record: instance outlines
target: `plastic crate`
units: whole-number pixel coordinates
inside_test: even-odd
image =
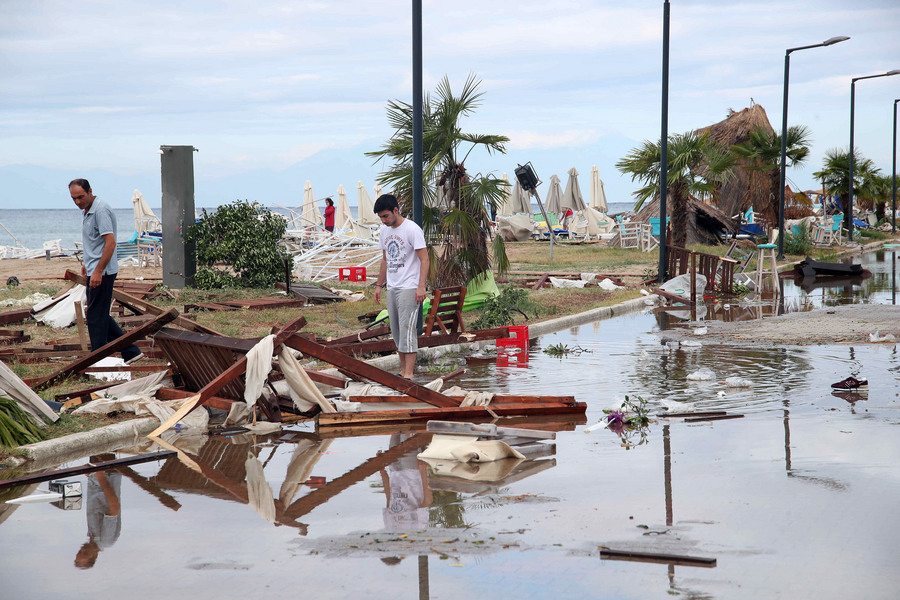
[[[342,281],[346,280],[351,281],[366,281],[367,277],[366,271],[366,267],[347,267],[343,268],[339,268],[339,280]]]

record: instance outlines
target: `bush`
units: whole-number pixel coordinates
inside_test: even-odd
[[[785,236],[783,248],[785,254],[796,255],[806,255],[811,252],[813,245],[808,226],[804,221],[798,225],[799,232],[796,236],[792,233],[786,233]]]
[[[221,206],[210,215],[204,208],[202,219],[190,227],[186,239],[195,243],[198,268],[195,277],[195,288],[210,289],[233,287],[267,288],[283,278],[285,256],[277,244],[286,230],[286,221],[258,203],[238,200],[230,204]]]
[[[514,313],[519,313],[527,319],[526,310],[533,310],[534,306],[528,297],[528,290],[511,286],[502,289],[499,295],[488,298],[484,303],[482,315],[471,324],[473,329],[486,329],[514,325]]]

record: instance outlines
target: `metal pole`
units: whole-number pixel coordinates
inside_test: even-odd
[[[848,196],[847,208],[844,215],[844,223],[848,233],[848,241],[852,241],[852,216],[854,165],[854,130],[855,108],[855,84],[857,79],[852,79],[851,84],[850,115],[850,136],[849,159]]]
[[[784,71],[783,94],[783,114],[781,136],[781,153],[778,220],[779,237],[778,238],[778,260],[784,260],[783,246],[784,234],[785,193],[786,177],[786,156],[788,117],[788,95],[789,83],[790,49],[785,52]]]
[[[893,109],[893,139],[892,162],[892,233],[896,233],[896,183],[897,175],[896,171],[897,155],[897,105],[900,99],[895,99]]]
[[[668,87],[669,65],[669,39],[670,5],[669,0],[664,0],[662,68],[661,124],[660,151],[660,222],[661,232],[659,248],[659,264],[658,271],[660,284],[666,280],[667,227],[666,211],[668,163],[667,159],[668,117]]]
[[[412,0],[412,7],[413,46],[412,59],[413,103],[412,101],[413,115],[413,221],[422,227],[423,222],[423,101],[422,62],[422,0]]]
[[[536,188],[532,188],[530,192],[535,198],[545,222],[547,224],[550,235],[550,257],[549,262],[552,263],[553,255],[553,248],[555,237],[554,231],[542,202],[537,192]]]

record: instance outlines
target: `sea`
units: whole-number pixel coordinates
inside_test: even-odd
[[[63,209],[0,209],[0,246],[20,246],[30,249],[41,249],[44,242],[59,239],[61,247],[69,250],[74,249],[76,241],[81,242],[81,212],[77,207]],[[134,213],[131,207],[113,209],[116,216],[118,229],[117,234],[118,241],[126,241],[132,238],[134,231]],[[608,214],[629,212],[634,206],[630,203],[610,203]],[[289,212],[279,207],[269,207],[274,212],[286,215]],[[350,206],[352,217],[357,218],[357,206]],[[151,207],[154,213],[161,217],[162,212],[159,207]],[[540,212],[536,203],[531,206],[534,213]],[[207,207],[207,211],[213,212],[216,207]],[[302,211],[302,207],[297,207],[293,210]],[[198,213],[202,212],[202,208],[197,208]]]

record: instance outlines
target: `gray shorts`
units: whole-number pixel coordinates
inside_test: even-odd
[[[388,289],[386,297],[387,308],[390,321],[391,334],[400,353],[414,353],[418,351],[417,334],[417,323],[419,306],[415,298],[416,289]]]

